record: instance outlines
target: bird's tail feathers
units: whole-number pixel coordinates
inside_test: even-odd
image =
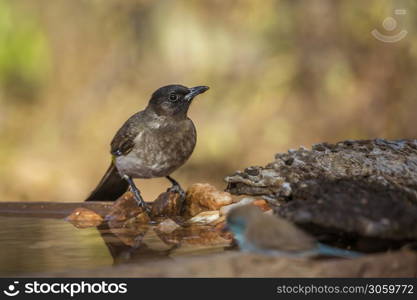
[[[95,189],[91,193],[85,201],[114,201],[116,200],[127,191],[128,187],[128,183],[120,176],[113,162],[112,162],[107,170],[105,174]]]

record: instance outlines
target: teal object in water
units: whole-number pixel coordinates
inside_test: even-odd
[[[258,208],[252,205],[246,205],[231,210],[227,217],[227,227],[233,234],[241,250],[247,252],[253,252],[266,255],[279,255],[291,257],[332,256],[334,257],[353,258],[361,256],[358,252],[332,247],[318,242],[311,236],[283,218],[263,214]]]

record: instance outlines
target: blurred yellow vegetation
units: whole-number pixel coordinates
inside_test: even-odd
[[[18,0],[12,1],[0,0],[0,191],[2,201],[81,201],[97,183],[109,163],[109,143],[118,128],[133,113],[144,108],[151,93],[160,86],[173,83],[211,86],[210,91],[196,99],[189,113],[198,130],[198,144],[189,162],[173,175],[186,186],[193,182],[209,182],[223,188],[222,177],[250,165],[262,165],[272,160],[276,152],[324,141],[333,142],[346,139],[385,138],[415,138],[417,131],[416,73],[417,69],[416,1],[369,1],[297,0],[237,1],[63,0]],[[164,179],[137,182],[147,199],[151,199],[168,186]],[[370,34],[373,29],[392,36],[404,28],[409,34],[398,43],[382,43]],[[388,33],[382,26],[383,19],[394,16],[398,22],[397,30]],[[395,16],[394,9],[407,9],[407,14]]]

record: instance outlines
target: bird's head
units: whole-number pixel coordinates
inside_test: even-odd
[[[243,235],[250,223],[259,218],[262,218],[263,216],[262,212],[256,206],[252,205],[245,205],[243,206],[237,207],[231,210],[228,214],[226,220],[227,224],[226,225],[225,230],[231,230],[235,235]]]
[[[152,110],[154,112],[158,115],[165,116],[169,116],[184,117],[187,115],[188,109],[193,99],[198,95],[206,91],[210,88],[206,86],[198,86],[190,88],[180,85],[168,85],[158,89],[153,93],[148,105],[148,109]]]

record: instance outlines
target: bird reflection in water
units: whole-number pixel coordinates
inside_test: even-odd
[[[181,227],[171,232],[162,232],[157,226],[140,224],[128,228],[118,227],[112,227],[107,223],[103,223],[97,227],[109,251],[113,258],[115,265],[120,264],[133,262],[138,263],[153,261],[170,260],[176,256],[214,253],[224,251],[225,248],[230,246],[231,242],[230,236],[210,226],[194,225]]]

